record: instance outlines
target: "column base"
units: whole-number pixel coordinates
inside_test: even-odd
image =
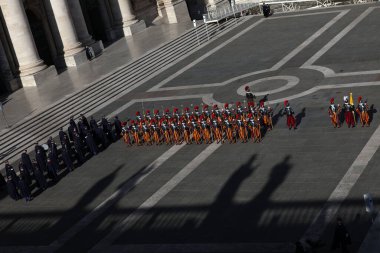
[[[187,22],[191,20],[189,14],[187,6],[185,1],[178,1],[180,2],[172,3],[165,3],[163,7],[162,5],[159,13],[162,17],[166,18],[167,23],[176,23]]]
[[[96,56],[101,55],[104,50],[104,46],[102,41],[100,40],[98,41],[93,41],[95,42],[89,45],[88,46],[92,47],[94,51],[95,55]]]
[[[55,65],[59,68],[76,67],[84,63],[88,62],[88,61],[85,50],[83,50],[75,54],[66,56],[58,56],[56,60],[55,61]]]
[[[132,36],[132,35],[141,31],[145,29],[146,27],[145,21],[144,20],[140,20],[136,22],[129,25],[123,26],[123,34],[125,37],[128,36]]]
[[[43,83],[44,81],[48,79],[56,76],[57,74],[56,68],[53,66],[49,66],[49,67],[39,72],[35,73],[31,75],[21,76],[20,75],[19,80],[15,81],[14,85],[18,86],[18,87],[22,86],[23,87],[31,87],[36,86]]]

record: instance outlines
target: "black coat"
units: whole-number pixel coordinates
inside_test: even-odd
[[[117,138],[119,138],[121,134],[122,130],[122,125],[120,120],[116,118],[115,119],[114,121],[115,131],[117,135]]]
[[[38,187],[44,190],[47,189],[47,182],[45,177],[39,168],[34,168],[34,170],[33,175],[36,181],[37,181]]]
[[[82,121],[84,126],[88,129],[90,129],[90,126],[87,119],[83,114],[81,117],[81,121]]]
[[[69,139],[72,141],[74,141],[74,134],[76,131],[74,127],[70,125],[68,128]]]
[[[94,131],[97,127],[98,129],[98,125],[95,119],[92,118],[90,121],[90,126],[91,130],[93,130]]]
[[[83,147],[79,136],[77,133],[75,136],[74,134],[74,145],[77,156],[80,163],[84,162],[85,159],[83,151]]]
[[[23,164],[25,169],[30,173],[32,173],[33,169],[33,167],[30,157],[27,153],[22,153],[21,156],[21,160]]]
[[[16,200],[20,199],[20,196],[17,190],[16,185],[13,181],[14,180],[9,180],[6,182],[7,190],[9,195],[12,199]]]
[[[41,153],[45,160],[46,160],[46,152],[42,146],[37,144],[36,146],[35,144],[35,151],[36,155],[39,149]]]
[[[32,179],[28,170],[26,169],[24,164],[20,164],[19,166],[20,178],[29,185],[31,185],[32,181]]]
[[[7,177],[11,176],[12,178],[12,180],[16,180],[17,182],[18,178],[18,177],[12,166],[8,164],[5,165],[6,177]]]
[[[76,122],[75,123],[74,119],[70,119],[69,124],[72,128],[74,128],[78,133],[78,128]]]
[[[58,177],[56,169],[54,164],[51,161],[47,163],[48,174],[51,179],[55,182],[56,182],[58,181]]]
[[[74,166],[72,161],[70,153],[65,146],[63,146],[61,152],[62,150],[62,158],[65,164],[67,169],[71,171],[72,169],[73,171]]]
[[[93,137],[91,133],[89,132],[88,132],[86,137],[84,138],[86,138],[86,142],[89,149],[92,154],[95,155],[98,153],[98,149],[96,145]]]
[[[2,174],[0,172],[0,189],[4,188],[6,186],[6,182]]]
[[[38,166],[42,171],[46,171],[46,163],[47,161],[45,151],[41,152],[42,151],[38,151],[36,154],[36,159]]]
[[[59,169],[59,162],[58,157],[54,156],[53,152],[49,152],[48,155],[48,156],[56,171],[60,170]]]
[[[22,179],[20,179],[18,183],[18,187],[20,191],[21,195],[21,197],[26,198],[30,198],[31,196],[31,191],[28,184]]]

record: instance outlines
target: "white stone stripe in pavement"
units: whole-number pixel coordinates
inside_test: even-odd
[[[173,146],[154,161],[143,170],[129,180],[118,190],[105,200],[77,223],[64,233],[56,240],[49,245],[53,248],[58,248],[62,246],[79,232],[86,227],[93,221],[102,214],[110,207],[115,204],[118,200],[134,188],[153,172],[169,159],[181,149],[186,145],[184,144]]]
[[[332,19],[308,38],[284,57],[282,59],[269,69],[261,70],[256,71],[237,76],[220,83],[211,83],[205,84],[163,87],[164,85],[200,62],[219,50],[223,47],[245,34],[245,32],[249,30],[258,25],[258,22],[255,23],[241,32],[237,34],[233,37],[212,50],[208,52],[201,57],[196,60],[183,68],[174,74],[165,79],[155,86],[151,88],[148,92],[157,91],[172,90],[195,89],[201,88],[212,87],[224,86],[241,79],[260,74],[278,70],[300,52],[309,45],[351,10],[338,10],[340,11],[322,12],[315,13],[309,14],[305,14],[277,17],[282,18],[296,17],[310,15],[317,15],[328,13],[334,13],[338,12],[339,14]]]
[[[377,215],[377,216],[374,222],[368,232],[359,250],[358,249],[358,253],[378,253],[380,250],[380,215]]]
[[[113,243],[121,234],[133,226],[149,209],[153,207],[164,197],[180,183],[222,145],[214,143],[210,145],[182,169],[164,185],[156,192],[143,203],[131,214],[125,218],[122,222],[118,223],[110,233],[106,236],[97,244],[93,248],[90,252],[95,252],[98,250],[107,250],[107,247]]]
[[[267,105],[269,105],[281,103],[285,100],[292,100],[306,96],[311,94],[320,90],[329,89],[351,88],[359,87],[374,86],[380,86],[380,81],[376,81],[374,82],[350,83],[346,84],[340,84],[322,85],[316,86],[309,89],[305,91],[289,96],[287,96],[282,98],[271,100],[264,103]],[[202,98],[203,103],[210,105],[216,104],[220,107],[223,107],[224,103],[219,101],[216,101],[213,96],[213,94],[205,94]],[[264,95],[267,92],[263,92]]]
[[[328,51],[357,25],[376,8],[380,8],[378,7],[370,7],[367,9],[359,16],[354,20],[339,33],[332,39],[323,47],[308,60],[301,66],[301,68],[318,70],[318,71],[322,72],[325,76],[326,77],[332,77],[337,75],[334,71],[326,67],[311,65],[314,63]],[[346,73],[344,73],[344,75],[349,75]],[[361,72],[357,72],[355,73],[359,73]]]
[[[240,37],[248,32],[252,29],[260,24],[264,21],[264,19],[260,19],[254,23],[238,33],[211,50],[206,53],[186,66],[175,73],[171,75],[153,87],[148,90],[148,92],[159,91],[161,87],[170,81],[174,79],[202,61],[208,57],[221,49],[227,45]]]
[[[369,162],[375,153],[378,149],[380,145],[380,125],[379,125],[357,157],[339,183],[331,194],[324,206],[318,213],[314,219],[312,223],[306,231],[301,239],[301,241],[305,243],[307,239],[314,241],[318,241],[326,227],[334,218],[342,203],[348,195],[350,191],[357,181],[363,172]]]

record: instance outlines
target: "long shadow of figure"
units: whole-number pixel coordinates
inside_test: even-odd
[[[274,116],[273,114],[272,121],[273,126],[276,126],[279,120],[279,117],[280,119],[283,115],[283,109],[280,109]]]
[[[270,197],[275,191],[285,180],[291,168],[290,159],[289,154],[279,163],[274,166],[271,171],[269,180],[262,189],[259,194],[246,204],[240,205],[235,205],[232,200],[242,182],[252,174],[253,170],[251,166],[254,156],[238,169],[231,177],[224,186],[214,203],[213,203],[207,216],[200,228],[202,231],[198,231],[203,240],[209,242],[252,242],[252,239],[259,240],[265,240],[265,234],[259,239],[260,235],[259,230],[259,222],[264,213],[271,205]],[[277,224],[272,219],[271,223],[265,227],[266,231],[277,228]]]
[[[377,113],[377,111],[374,107],[374,105],[373,103],[370,107],[369,112],[368,110],[369,117],[369,121],[371,124],[375,113]]]
[[[75,219],[79,219],[85,215],[89,211],[86,211],[86,207],[106,189],[115,179],[118,172],[124,165],[120,165],[115,169],[111,173],[104,177],[91,187],[71,209],[67,211],[65,215],[49,230],[52,231],[66,231],[68,228],[68,224],[73,224]]]
[[[242,165],[236,170],[224,185],[222,189],[217,196],[215,201],[210,207],[208,214],[200,226],[200,230],[204,230],[201,233],[195,232],[203,237],[198,239],[201,240],[206,239],[206,241],[211,242],[217,240],[217,241],[225,239],[229,238],[229,229],[230,225],[228,224],[232,214],[234,206],[233,199],[240,186],[242,182],[246,179],[253,173],[254,169],[252,165],[253,161],[256,159],[256,155],[253,155]]]
[[[304,107],[301,111],[301,112],[297,114],[295,118],[296,120],[296,127],[298,127],[301,123],[302,119],[306,116],[305,110],[306,112],[306,108]]]
[[[103,211],[100,209],[98,209],[98,214],[93,215],[91,221],[88,226],[84,227],[82,231],[63,245],[60,249],[55,252],[60,253],[65,253],[69,251],[74,248],[80,252],[86,252],[91,249],[94,245],[94,243],[100,240],[109,233],[110,233],[116,224],[117,223],[110,224],[105,228],[99,231],[98,228],[104,220],[108,217],[110,213],[117,212],[119,207],[117,205],[118,201],[123,197],[129,192],[134,190],[138,181],[148,174],[152,171],[154,167],[144,166],[127,179],[128,180],[122,182],[117,188],[118,190],[116,195],[104,205],[102,207]],[[91,239],[87,238],[89,233],[91,233]],[[128,211],[123,215],[128,216]],[[98,231],[95,234],[94,231]]]

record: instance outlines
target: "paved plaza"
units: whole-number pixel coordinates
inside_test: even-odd
[[[71,115],[78,116],[80,112],[97,117],[118,115],[123,120],[136,117],[134,112],[157,108],[190,107],[194,105],[234,103],[245,99],[244,86],[248,84],[259,99],[268,94],[268,105],[274,108],[274,130],[266,133],[261,143],[141,146],[128,147],[120,140],[69,174],[62,172],[60,181],[27,203],[22,200],[14,201],[2,193],[0,201],[0,252],[245,252],[295,252],[295,241],[312,241],[315,252],[330,252],[336,217],[341,217],[352,237],[350,252],[378,252],[380,220],[366,213],[363,198],[363,193],[372,193],[376,209],[380,195],[380,172],[378,166],[380,159],[380,116],[377,110],[380,99],[380,37],[378,33],[380,21],[380,4],[353,5],[274,15],[268,18],[257,16],[247,16],[224,22],[221,26],[209,25],[209,41],[204,26],[199,26],[200,46],[196,40],[195,31],[188,27],[178,34],[175,40],[168,42],[122,66],[107,67],[111,73],[102,77],[90,85],[67,90],[74,93],[63,98],[54,97],[53,104],[43,106],[1,133],[0,146],[2,158],[15,162],[24,147],[31,149],[35,141],[43,142],[51,135],[56,136],[59,126],[66,126]],[[370,127],[332,128],[327,111],[330,98],[341,104],[350,91],[356,100],[361,95],[374,108]],[[281,115],[284,100],[288,100],[295,111],[298,129],[288,130],[285,117]],[[117,57],[115,64],[122,61]]]

